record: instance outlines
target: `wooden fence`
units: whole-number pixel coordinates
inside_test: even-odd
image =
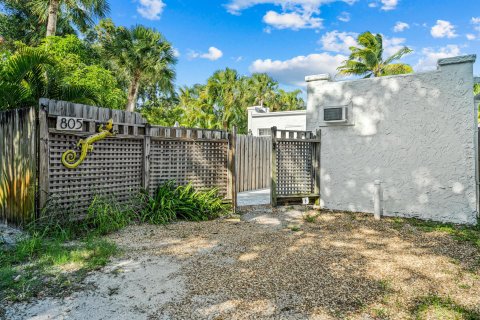
[[[271,137],[260,137],[245,135],[237,135],[236,144],[236,167],[237,191],[240,192],[268,188],[270,187],[271,155]]]
[[[228,160],[229,153],[232,145],[230,135],[226,131],[198,129],[151,126],[137,113],[133,113],[68,103],[59,101],[48,100],[41,102],[40,115],[40,196],[40,208],[47,204],[47,197],[54,200],[56,206],[67,208],[71,211],[85,211],[95,195],[112,195],[120,202],[128,202],[133,195],[143,188],[152,194],[158,186],[173,179],[178,185],[184,185],[190,182],[198,190],[216,187],[222,196],[233,201],[235,197],[231,184],[233,180]],[[67,169],[60,161],[63,152],[74,147],[79,140],[92,134],[96,128],[111,118],[114,122],[114,130],[119,131],[115,136],[95,143],[94,148],[81,165],[74,169]],[[58,131],[55,126],[58,116],[83,118],[87,124],[82,132]]]
[[[179,186],[191,182],[197,190],[201,190],[216,187],[224,198],[236,205],[234,145],[235,135],[226,131],[152,126],[139,114],[41,98],[37,118],[34,109],[16,110],[0,115],[0,154],[2,158],[0,193],[0,217],[4,222],[21,224],[41,213],[40,209],[51,206],[56,210],[67,210],[74,213],[83,213],[96,195],[112,196],[120,203],[128,202],[138,191],[145,188],[151,195],[159,185],[173,179]],[[106,123],[109,119],[113,119],[114,136],[95,142],[92,150],[78,167],[71,169],[64,166],[61,159],[66,150],[75,150],[78,156],[80,152],[77,142],[96,133],[100,125]],[[57,119],[62,120],[64,116],[83,120],[79,131],[57,128]],[[39,196],[35,207],[35,194]]]
[[[6,223],[13,223],[20,224],[32,219],[34,212],[36,175],[36,120],[34,107],[25,109],[18,109],[0,113],[0,221]]]
[[[282,202],[298,200],[301,198],[311,198],[315,201],[320,197],[320,130],[317,131],[316,135],[308,131],[301,131],[279,130],[274,126],[271,131],[272,145],[271,198],[271,206],[276,206],[278,202]]]

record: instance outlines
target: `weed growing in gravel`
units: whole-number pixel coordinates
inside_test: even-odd
[[[471,243],[480,249],[480,223],[475,226],[457,225],[450,223],[442,223],[430,221],[426,221],[415,219],[394,218],[393,221],[394,227],[399,228],[406,224],[413,226],[425,232],[429,232],[438,231],[447,233],[451,235],[455,240],[459,241],[463,241]]]
[[[303,215],[303,219],[305,222],[312,223],[316,222],[317,216],[319,215],[315,214],[311,214],[310,213]]]
[[[293,225],[289,227],[290,230],[294,232],[302,231],[301,230],[301,228],[297,225]]]
[[[429,295],[431,296],[420,297],[416,302],[415,309],[413,313],[416,315],[416,319],[456,319],[471,320],[480,319],[480,313],[473,310],[468,309],[460,305],[456,304],[453,300],[449,298],[445,298],[435,295]]]

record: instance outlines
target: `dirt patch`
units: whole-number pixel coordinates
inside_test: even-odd
[[[110,237],[131,256],[125,261],[139,261],[134,273],[115,272],[115,262],[102,272],[87,278],[96,288],[77,293],[63,301],[41,301],[34,305],[23,305],[9,311],[9,315],[19,310],[25,315],[37,314],[37,319],[47,319],[49,315],[58,315],[58,318],[83,319],[121,318],[121,314],[127,314],[129,319],[349,319],[400,319],[441,317],[461,319],[480,314],[480,270],[478,264],[480,257],[478,249],[470,243],[457,241],[445,232],[425,232],[407,223],[397,223],[392,218],[376,222],[368,214],[322,213],[306,222],[304,209],[286,208],[271,213],[265,212],[244,215],[241,219],[226,219],[197,223],[181,222],[166,226],[133,226]]]
[[[98,319],[145,319],[149,313],[184,292],[184,278],[177,274],[181,266],[169,257],[156,257],[141,256],[139,257],[132,257],[114,261],[100,272],[96,272],[85,279],[83,284],[84,290],[63,299],[56,299],[50,298],[27,304],[17,304],[6,313],[7,319],[76,319],[80,320],[87,319],[91,320]]]

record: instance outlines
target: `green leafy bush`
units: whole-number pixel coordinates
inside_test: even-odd
[[[214,188],[207,191],[196,191],[191,184],[175,187],[175,181],[170,181],[158,187],[152,197],[145,193],[143,195],[145,203],[145,207],[142,211],[140,217],[141,221],[156,224],[164,224],[176,219],[182,219],[196,221],[203,221],[217,217],[228,212],[230,206],[223,203],[222,197],[218,196],[218,189]]]
[[[91,230],[96,233],[102,235],[122,229],[129,225],[135,218],[135,211],[131,205],[120,204],[114,199],[103,197],[98,197],[97,195],[89,206],[87,215],[82,222],[85,230]]]

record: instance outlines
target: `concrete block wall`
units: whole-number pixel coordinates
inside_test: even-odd
[[[477,109],[473,94],[473,66],[475,55],[439,60],[437,71],[404,75],[346,81],[331,81],[328,75],[311,76],[306,78],[308,90],[306,129],[313,131],[320,128],[322,132],[321,161],[321,204],[324,208],[331,209],[373,213],[374,205],[373,197],[375,180],[380,180],[383,194],[383,214],[387,216],[415,217],[439,221],[472,224],[477,222],[478,206],[477,175]],[[323,120],[323,107],[348,106],[349,118],[346,124],[326,124]]]

